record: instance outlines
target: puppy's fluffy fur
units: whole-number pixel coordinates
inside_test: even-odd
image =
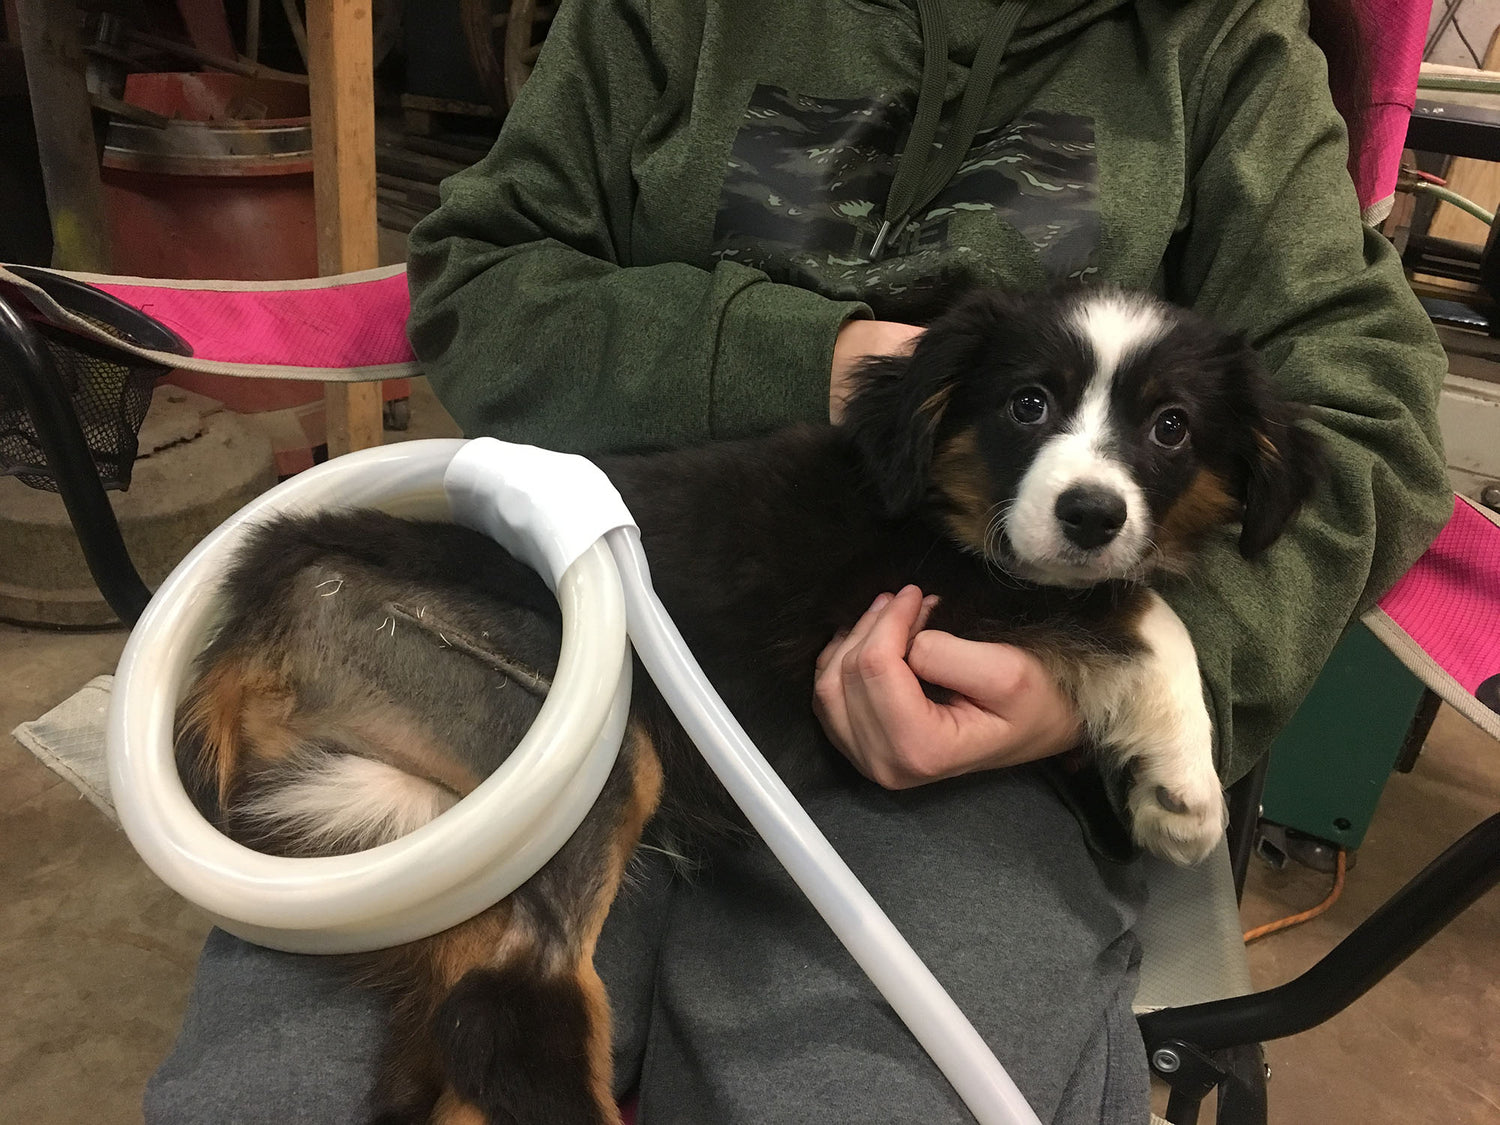
[[[776,768],[799,791],[852,782],[850,768],[825,740],[809,707],[814,659],[832,635],[856,620],[877,594],[912,582],[942,597],[928,627],[1024,646],[1039,656],[1077,704],[1099,767],[1128,776],[1131,831],[1139,844],[1184,863],[1203,857],[1222,833],[1223,806],[1194,650],[1179,620],[1143,580],[1160,568],[1183,570],[1204,538],[1238,517],[1240,551],[1251,558],[1273,543],[1315,482],[1318,452],[1244,344],[1193,316],[1147,298],[1098,289],[1035,297],[975,294],[932,324],[911,355],[868,363],[841,427],[807,427],[685,451],[600,459],[638,521],[658,590],[707,672]],[[230,835],[260,849],[297,856],[354,850],[400,836],[452,805],[498,766],[533,719],[556,664],[558,610],[539,580],[490,541],[462,529],[358,512],[284,520],[261,531],[226,581],[227,618],[178,714],[179,767],[200,808]],[[732,811],[646,676],[638,675],[628,740],[593,813],[560,853],[511,897],[450,932],[365,959],[362,971],[396,998],[374,1115],[382,1122],[613,1123],[607,1000],[591,964],[594,941],[643,832],[681,847],[732,819]]]

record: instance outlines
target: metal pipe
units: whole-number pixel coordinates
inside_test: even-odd
[[[246,19],[245,53],[252,64],[258,63],[258,57],[260,45],[260,34],[261,12],[260,0],[247,0]]]

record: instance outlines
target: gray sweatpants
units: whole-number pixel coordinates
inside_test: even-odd
[[[1085,847],[1078,825],[1044,782],[1027,771],[1009,770],[892,794],[870,785],[808,802],[811,815],[991,1045],[1042,1120],[1065,1125],[1136,1125],[1148,1120],[1148,1071],[1131,1008],[1139,950],[1130,928],[1144,892],[1139,869],[1098,860]],[[644,861],[606,923],[596,961],[612,997],[619,1089],[640,1088],[640,1125],[788,1125],[884,1122],[935,1125],[973,1121],[944,1079],[765,848],[749,842],[719,851],[696,879],[685,882],[664,862]],[[146,1090],[147,1125],[283,1125],[290,1122],[362,1122],[382,1016],[374,996],[343,983],[330,960],[265,951],[216,931],[205,947],[179,1041]]]

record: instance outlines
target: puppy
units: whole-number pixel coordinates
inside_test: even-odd
[[[825,739],[810,708],[814,661],[833,633],[852,624],[878,593],[913,583],[941,598],[928,626],[1035,652],[1077,706],[1098,769],[1127,778],[1130,830],[1139,845],[1182,863],[1202,859],[1221,837],[1225,808],[1211,757],[1211,730],[1192,644],[1178,618],[1145,583],[1154,572],[1185,570],[1199,544],[1238,518],[1240,553],[1253,558],[1274,542],[1316,482],[1319,449],[1274,392],[1250,348],[1197,317],[1141,295],[1090,288],[1036,297],[975,293],[932,323],[911,354],[868,362],[840,427],[812,426],[689,450],[599,459],[638,521],[657,590],[710,677],[774,766],[797,792],[861,783]],[[282,855],[330,854],[369,847],[415,829],[461,799],[501,763],[535,716],[554,670],[560,627],[555,602],[537,577],[484,537],[450,525],[414,523],[367,511],[285,519],[260,531],[225,581],[225,619],[178,714],[178,766],[200,809],[234,839]],[[574,838],[521,889],[473,919],[433,938],[362,959],[362,974],[394,997],[374,1116],[379,1122],[614,1124],[608,1003],[591,963],[595,939],[642,835],[681,852],[734,825],[734,811],[646,676],[638,673],[626,743],[597,804]]]

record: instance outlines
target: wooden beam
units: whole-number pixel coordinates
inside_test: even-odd
[[[307,0],[307,27],[319,270],[323,276],[373,268],[378,264],[371,0]],[[327,439],[330,457],[382,443],[381,383],[329,384],[325,391]]]
[[[84,77],[85,64],[78,38],[78,10],[70,0],[19,0],[17,15],[54,245],[52,264],[61,269],[108,273],[110,264],[108,229],[92,108]]]

